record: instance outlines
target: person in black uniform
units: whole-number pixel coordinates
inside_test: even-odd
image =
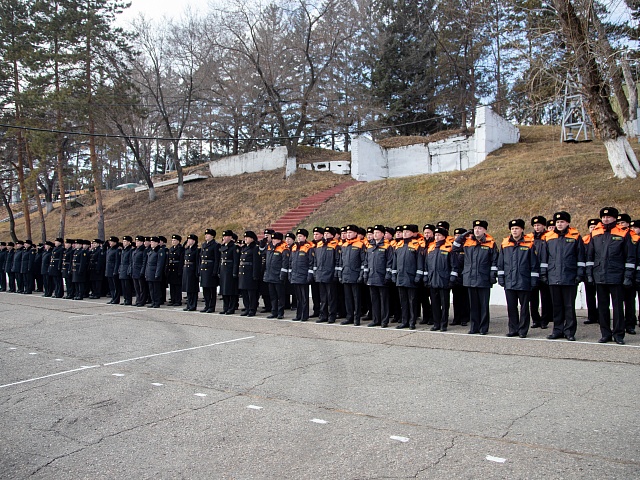
[[[530,299],[530,312],[532,320],[531,328],[539,328],[546,329],[553,316],[553,308],[550,290],[548,285],[540,282],[532,289]],[[544,216],[538,215],[531,219],[531,224],[533,232],[525,236],[527,240],[533,240],[536,252],[540,254],[547,231],[547,220]]]
[[[200,249],[198,273],[203,292],[204,308],[200,311],[203,313],[212,313],[215,311],[217,296],[217,290],[219,282],[220,258],[220,244],[215,240],[216,232],[214,229],[205,229],[205,240],[202,244]]]
[[[48,273],[52,250],[54,246],[53,242],[48,241],[44,243],[43,251],[41,256],[40,267],[42,280],[43,292],[43,297],[52,297],[53,287],[53,282]]]
[[[90,294],[88,298],[93,299],[97,299],[101,297],[102,293],[102,285],[105,278],[105,257],[103,253],[102,244],[103,243],[101,239],[94,239],[91,243],[91,247],[89,251],[89,276]]]
[[[167,252],[167,257],[166,274],[169,287],[169,301],[168,306],[182,306],[182,280],[184,261],[184,248],[182,244],[182,237],[177,234],[173,234],[171,238],[171,245]]]
[[[132,281],[132,255],[133,249],[132,245],[133,239],[131,236],[123,236],[122,241],[122,248],[120,257],[120,261],[118,269],[118,277],[120,282],[122,295],[124,300],[124,305],[132,305],[133,288]]]
[[[452,284],[452,301],[454,312],[453,319],[450,325],[456,325],[467,326],[469,321],[470,312],[469,311],[469,298],[467,289],[463,284],[462,274],[454,278]],[[464,254],[462,250],[450,253],[452,257],[452,271],[456,271],[459,260],[459,256]],[[454,236],[456,237],[467,230],[463,228],[458,228],[454,230]]]
[[[13,267],[15,251],[15,246],[13,242],[7,242],[7,254],[5,262],[5,270],[7,277],[7,292],[12,293],[16,293],[16,278],[14,270],[13,272]]]
[[[72,266],[73,256],[73,247],[76,243],[76,239],[66,239],[64,246],[63,260],[62,263],[61,273],[65,283],[66,291],[65,299],[73,299],[75,296],[75,291],[72,278],[73,276]]]
[[[624,289],[624,300],[623,302],[624,308],[625,330],[627,334],[636,335],[635,327],[637,323],[636,308],[636,292],[634,286],[630,285]],[[639,239],[634,230],[629,230],[631,219],[630,215],[626,213],[620,213],[617,218],[617,226],[625,230],[628,230],[633,245],[637,250],[637,245]]]
[[[147,259],[145,277],[149,285],[151,296],[151,305],[148,305],[148,308],[159,308],[162,301],[162,291],[164,288],[164,269],[166,261],[166,255],[165,251],[160,245],[159,237],[153,235],[150,239],[150,250]]]
[[[85,242],[84,240],[77,240],[76,245],[78,248],[74,249],[72,261],[72,281],[74,285],[75,296],[74,297],[75,300],[82,300],[86,295],[86,283],[88,274],[89,260],[88,250],[84,248]]]
[[[200,251],[198,247],[198,237],[194,234],[190,234],[187,238],[183,254],[182,291],[187,294],[186,306],[183,311],[196,311],[197,307],[197,302],[199,290],[198,271],[200,267]]]
[[[118,247],[119,240],[118,237],[112,236],[108,239],[109,247],[106,252],[105,261],[105,275],[108,281],[111,299],[107,304],[119,304],[121,291],[118,275],[118,271],[120,260],[121,251]]]
[[[434,318],[432,313],[431,300],[430,286],[421,281],[417,286],[416,295],[421,310],[422,318],[418,323],[422,325],[434,325]],[[434,241],[435,231],[438,226],[431,224],[427,224],[423,225],[424,250],[425,255],[430,244]],[[446,222],[447,227],[445,228],[448,232],[448,223]]]
[[[234,314],[238,293],[238,273],[240,252],[233,238],[234,233],[230,230],[225,230],[222,235],[222,242],[219,249],[220,255],[220,266],[219,270],[220,292],[223,298],[223,309],[218,313],[225,314]]]
[[[320,303],[319,318],[315,323],[336,323],[338,305],[337,290],[338,286],[339,250],[338,240],[334,238],[336,234],[334,227],[326,226],[324,234],[324,239],[317,242],[315,247],[314,264],[314,279],[320,290]]]
[[[144,243],[146,237],[138,235],[135,239],[135,248],[132,253],[132,279],[136,297],[135,307],[140,307],[144,306],[148,300],[146,296],[144,285],[146,285],[146,281],[144,278],[147,253]]]
[[[0,292],[3,292],[7,290],[6,276],[5,271],[5,267],[7,255],[7,246],[6,242],[0,242]]]
[[[36,246],[34,244],[33,249],[36,252],[34,258],[32,273],[34,279],[36,292],[43,292],[44,288],[44,280],[42,274],[42,258],[44,251],[44,244],[41,243]]]
[[[394,252],[389,240],[385,239],[386,228],[382,225],[375,225],[373,228],[373,238],[366,250],[364,274],[364,281],[369,288],[372,305],[371,310],[373,321],[366,326],[371,327],[380,326],[386,328],[389,322],[389,303],[388,286],[391,282],[391,274]]]
[[[252,231],[246,231],[244,234],[244,244],[241,249],[240,254],[240,260],[238,272],[238,286],[242,295],[244,308],[240,315],[251,317],[256,315],[258,303],[258,294],[259,282],[262,268],[257,241],[257,235]]]
[[[285,288],[285,309],[296,310],[297,308],[297,303],[295,295],[294,287],[289,281],[287,273],[287,277],[284,282]],[[291,247],[295,244],[296,238],[295,234],[292,232],[287,232],[284,236],[284,241],[287,245],[290,253]]]
[[[585,287],[585,296],[587,308],[587,319],[583,322],[585,325],[592,324],[599,324],[599,316],[597,306],[596,291],[596,287],[594,283],[590,283],[586,278],[584,283]],[[591,233],[597,226],[600,222],[600,219],[594,219],[588,219],[587,226],[589,233],[583,236],[582,238],[585,248],[585,256],[586,254],[587,247],[591,239]]]
[[[23,280],[23,294],[32,294],[34,287],[34,282],[33,271],[36,254],[36,250],[33,246],[33,242],[29,239],[24,242],[24,250],[21,259],[21,272]]]
[[[63,298],[64,294],[64,288],[62,276],[62,264],[64,253],[63,238],[56,238],[54,242],[54,249],[53,247],[48,269],[48,274],[53,285],[53,295],[57,298]]]

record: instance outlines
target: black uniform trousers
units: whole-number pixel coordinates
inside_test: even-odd
[[[99,279],[101,280],[93,280],[90,282],[91,288],[91,296],[95,298],[101,298],[102,294],[102,289],[103,279]]]
[[[470,333],[488,333],[490,321],[489,302],[491,288],[467,287],[469,296],[470,314]]]
[[[619,284],[596,284],[597,298],[599,317],[600,328],[602,337],[607,338],[623,339],[625,335],[625,324],[623,312],[624,296],[624,287]],[[611,326],[610,304],[612,306],[613,314],[613,330]]]
[[[577,320],[575,308],[575,302],[577,294],[577,285],[551,285],[550,290],[553,307],[553,319],[554,325],[552,334],[555,336],[560,335],[567,337],[574,337],[577,329]]]
[[[296,311],[296,319],[302,321],[307,321],[309,317],[309,284],[292,284],[294,291],[296,299],[297,304]]]
[[[441,329],[447,329],[450,305],[450,289],[446,288],[429,288],[430,298],[430,308],[432,315],[432,320],[434,327]]]
[[[286,300],[286,289],[284,283],[265,283],[269,290],[270,301],[271,309],[271,314],[279,317],[283,317],[284,313],[285,306]]]
[[[217,297],[217,286],[215,287],[202,287],[204,303],[205,303],[203,310],[211,314],[215,310]]]
[[[390,317],[392,317],[391,321],[396,322],[401,322],[402,314],[399,296],[398,288],[395,284],[389,285],[389,293]]]
[[[371,301],[369,289],[365,283],[360,284],[361,315],[365,316],[370,319],[371,318]]]
[[[147,283],[149,287],[151,298],[151,303],[153,307],[159,307],[163,300],[163,292],[167,292],[164,286],[164,280],[160,280],[158,281],[148,281]]]
[[[636,291],[634,287],[628,288],[624,287],[624,307],[625,329],[630,330],[634,330],[637,322],[636,309]]]
[[[141,280],[142,286],[144,294],[144,303],[152,303],[151,288],[149,284],[150,282],[146,280],[146,278],[142,279]]]
[[[107,277],[111,299],[113,304],[120,304],[120,283],[118,278],[114,277]]]
[[[3,269],[1,270],[0,271],[0,291],[5,291],[7,290],[7,286],[5,270]]]
[[[319,321],[328,321],[328,323],[334,323],[337,317],[338,300],[337,295],[337,284],[333,281],[328,283],[318,283],[320,294]]]
[[[138,278],[134,278],[133,280],[133,284],[135,292],[136,297],[136,301],[135,305],[140,306],[144,305],[146,301],[144,295],[144,289],[142,283],[145,279]]]
[[[125,279],[120,279],[121,289],[124,300],[124,305],[131,305],[132,303],[133,289],[132,284],[132,280],[130,277]]]
[[[343,287],[345,295],[346,322],[353,323],[359,326],[361,318],[361,308],[360,289],[358,283],[344,283]]]
[[[27,294],[31,294],[33,292],[34,288],[34,278],[33,273],[30,272],[22,274],[23,278],[23,293]]]
[[[182,282],[178,283],[169,283],[169,302],[175,306],[181,305],[182,301]]]
[[[74,285],[72,281],[72,278],[73,277],[69,276],[64,278],[66,289],[66,294],[65,299],[70,299],[75,297],[75,290]]]
[[[259,284],[259,295],[263,298],[264,310],[266,312],[273,312],[273,308],[271,302],[270,288],[268,283],[261,280]]]
[[[20,273],[15,273],[16,289],[17,293],[23,293],[24,291],[23,275]]]
[[[401,320],[403,326],[415,327],[418,315],[418,309],[419,307],[416,288],[404,287],[398,287],[399,302],[401,311]]]
[[[243,312],[248,314],[255,315],[257,311],[259,290],[257,289],[242,289],[241,291],[243,302]]]
[[[546,328],[552,320],[552,301],[549,286],[545,284],[541,284],[532,290],[530,298],[530,309],[533,326],[541,326]]]
[[[48,274],[44,274],[43,276],[42,274],[42,283],[44,295],[42,296],[51,297],[53,294],[53,280]]]
[[[86,282],[73,282],[75,296],[74,294],[74,299],[83,300],[86,296]]]
[[[530,301],[531,291],[505,289],[505,294],[507,303],[508,321],[508,333],[524,336],[528,333],[530,321]]]
[[[64,289],[62,276],[59,274],[51,276],[50,275],[50,279],[53,283],[53,295],[57,298],[62,298],[64,295]]]
[[[194,311],[198,308],[197,307],[198,292],[187,292],[186,297],[186,304],[185,308],[189,310]]]
[[[234,313],[237,307],[238,301],[238,296],[236,295],[223,295],[223,312],[226,313],[230,313],[230,314]]]
[[[596,288],[595,284],[591,284],[585,283],[585,293],[587,308],[588,321],[592,323],[599,323],[599,315],[597,307],[596,294]]]
[[[459,325],[466,326],[469,321],[469,296],[466,287],[459,285],[455,285],[452,290],[453,304],[454,313],[451,325]]]
[[[369,286],[371,305],[372,323],[379,326],[381,325],[386,327],[389,323],[389,288],[386,286]]]

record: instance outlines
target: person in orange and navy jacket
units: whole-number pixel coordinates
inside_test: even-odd
[[[307,240],[309,233],[307,229],[298,229],[296,233],[296,241],[291,248],[290,259],[288,274],[289,281],[293,286],[297,304],[297,309],[296,316],[292,321],[307,321],[309,317],[309,286],[313,278],[313,269],[315,250],[313,244]]]
[[[448,235],[448,230],[442,227],[436,227],[434,233],[434,240],[427,245],[425,263],[425,282],[428,286],[431,300],[430,307],[432,315],[433,327],[429,330],[434,331],[447,331],[450,302],[451,275],[453,255],[451,254],[452,242]]]
[[[389,290],[388,285],[391,281],[391,274],[393,263],[394,250],[389,241],[385,239],[386,229],[383,225],[375,225],[373,228],[373,236],[366,250],[364,269],[364,282],[369,287],[371,302],[371,308],[372,322],[366,326],[370,327],[380,326],[386,328],[389,322]]]
[[[452,251],[463,251],[465,255],[461,255],[455,273],[452,270],[452,276],[463,276],[463,285],[467,287],[469,294],[470,316],[470,329],[468,333],[486,335],[489,329],[490,319],[489,307],[490,291],[493,284],[497,283],[497,273],[498,249],[494,240],[487,232],[488,222],[484,220],[474,220],[473,225],[473,230],[460,235],[454,240]]]
[[[597,307],[596,292],[596,288],[595,283],[589,282],[587,278],[585,278],[584,287],[585,285],[585,294],[587,309],[587,319],[583,322],[585,325],[592,324],[599,324],[599,316]],[[585,246],[585,260],[586,258],[586,253],[588,245],[591,240],[591,234],[600,222],[600,219],[594,218],[588,220],[587,225],[589,232],[589,234],[583,236],[582,239]]]
[[[313,268],[315,281],[318,286],[320,296],[319,317],[316,323],[328,322],[329,323],[335,323],[338,308],[337,285],[339,262],[339,249],[338,240],[334,238],[336,235],[336,231],[333,227],[327,226],[324,229],[323,238],[316,243]]]
[[[575,306],[578,284],[585,280],[585,248],[581,237],[577,229],[570,227],[571,215],[563,210],[554,214],[555,229],[547,233],[543,247],[540,253],[541,265],[541,280],[549,286],[553,304],[553,319],[554,323],[553,332],[546,338],[550,340],[564,338],[574,342],[577,325]]]
[[[280,232],[274,232],[270,234],[271,238],[271,245],[265,248],[265,262],[263,280],[269,291],[271,313],[267,318],[274,318],[283,319],[286,300],[286,294],[285,281],[288,275],[289,258],[290,253],[288,245],[284,240],[284,235]]]
[[[429,287],[425,282],[421,282],[418,286],[417,293],[418,302],[422,317],[418,324],[425,325],[434,325]],[[427,249],[432,242],[434,242],[434,233],[437,225],[429,224],[425,224],[423,227],[422,232],[424,240],[424,254],[426,254]],[[444,228],[448,230],[448,225]],[[418,315],[420,318],[420,313]]]
[[[636,309],[636,292],[634,287],[624,288],[624,308],[625,330],[627,334],[636,335],[635,327],[637,322]],[[638,241],[640,238],[633,230],[630,230],[631,218],[629,214],[623,213],[618,215],[617,220],[617,225],[618,227],[628,231],[632,242],[636,249],[636,262],[637,258]]]
[[[508,315],[508,332],[506,336],[511,337],[518,336],[525,339],[529,331],[530,316],[529,305],[531,292],[534,287],[538,285],[540,276],[540,264],[533,239],[523,236],[525,225],[524,219],[515,219],[510,221],[508,225],[511,233],[509,237],[504,238],[499,250],[498,267],[498,282],[505,290]],[[518,311],[518,303],[520,307]]]
[[[390,317],[390,323],[396,323],[401,322],[402,314],[400,304],[398,288],[394,281],[392,281],[389,286]],[[403,243],[402,235],[403,235],[402,225],[398,225],[394,227],[390,227],[391,231],[392,239],[390,239],[390,243],[394,251],[394,256],[396,251]]]
[[[424,238],[418,234],[418,226],[414,224],[403,225],[403,240],[397,244],[392,269],[392,281],[397,285],[402,316],[402,323],[395,328],[399,329],[406,328],[415,329],[418,313],[417,286],[424,281],[424,251],[425,247]]]
[[[640,294],[640,240],[636,244],[637,249],[636,250],[636,266],[637,264],[636,270],[635,285],[636,293]],[[630,229],[639,239],[640,237],[640,220],[635,220],[630,223]]]
[[[551,296],[548,285],[544,284],[541,281],[536,287],[532,289],[530,300],[530,308],[532,321],[531,328],[539,328],[546,329],[552,320],[552,303]],[[544,238],[547,232],[547,219],[541,215],[533,216],[530,223],[533,228],[533,232],[524,236],[528,239],[533,240],[535,249],[539,254],[544,242]]]
[[[354,225],[346,226],[347,238],[341,247],[341,251],[338,274],[339,281],[343,286],[345,297],[346,318],[340,325],[345,325],[352,324],[356,326],[360,326],[361,314],[361,307],[360,284],[364,282],[365,246],[362,240],[358,238],[360,229]]]
[[[586,264],[588,281],[595,281],[596,287],[601,337],[598,343],[606,343],[613,340],[619,344],[624,345],[625,328],[623,312],[624,288],[633,288],[633,281],[636,269],[636,250],[628,230],[624,230],[615,224],[619,211],[612,207],[603,207],[600,212],[601,221],[592,233],[592,238],[587,248],[587,260]],[[609,309],[611,303],[613,311],[613,330],[611,326],[611,319]]]

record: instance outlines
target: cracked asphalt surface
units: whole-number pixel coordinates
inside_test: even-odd
[[[640,477],[640,415],[637,408],[640,395],[640,340],[627,335],[627,346],[597,344],[598,325],[579,325],[576,342],[544,340],[550,330],[531,330],[528,339],[506,338],[506,309],[493,306],[490,336],[465,335],[466,327],[453,327],[446,333],[317,324],[187,312],[174,308],[151,309],[106,305],[105,300],[73,301],[0,293],[0,477],[9,479],[112,478],[281,478],[310,479],[462,478],[627,479]]]

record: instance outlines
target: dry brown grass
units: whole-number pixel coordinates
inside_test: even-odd
[[[490,155],[483,163],[469,170],[378,181],[359,185],[348,190],[337,200],[326,204],[305,222],[304,226],[358,224],[364,226],[380,223],[394,225],[410,222],[421,225],[447,219],[453,227],[469,227],[473,219],[482,218],[487,220],[491,231],[500,236],[507,233],[506,225],[511,218],[524,218],[528,222],[532,216],[540,214],[548,216],[561,209],[572,213],[574,226],[585,232],[587,219],[598,215],[599,209],[609,204],[640,218],[640,180],[619,180],[614,178],[602,142],[567,144],[560,143],[560,127],[521,127],[521,143],[514,145],[508,145]],[[638,143],[632,142],[635,152],[640,155]]]
[[[499,237],[506,233],[507,222],[513,218],[529,218],[540,213],[548,217],[556,210],[566,210],[573,214],[573,224],[583,233],[587,219],[597,215],[601,206],[612,205],[640,219],[640,180],[618,180],[613,177],[602,142],[562,144],[559,127],[521,127],[520,144],[506,146],[489,156],[484,162],[470,170],[387,180],[360,184],[349,189],[306,220],[303,226],[357,224],[365,226],[380,223],[394,225],[408,222],[422,224],[447,219],[452,227],[469,226],[474,218],[483,218],[489,222],[490,231]],[[146,192],[120,191],[104,192],[106,235],[193,233],[201,234],[205,228],[260,230],[297,205],[299,199],[348,180],[346,176],[300,170],[288,180],[283,179],[283,170],[224,178],[210,179],[185,184],[185,199],[177,201],[175,185],[158,189],[158,200],[150,204]],[[70,237],[95,238],[96,233],[95,206],[89,206],[69,211],[66,234]],[[59,210],[55,210],[46,217],[48,238],[57,236],[59,225]],[[305,151],[305,162],[332,160],[337,152]],[[32,215],[33,237],[39,239],[39,219]],[[23,219],[17,219],[17,236],[25,237]],[[8,239],[8,223],[0,225],[0,239]],[[636,152],[640,155],[638,144],[633,142]]]

